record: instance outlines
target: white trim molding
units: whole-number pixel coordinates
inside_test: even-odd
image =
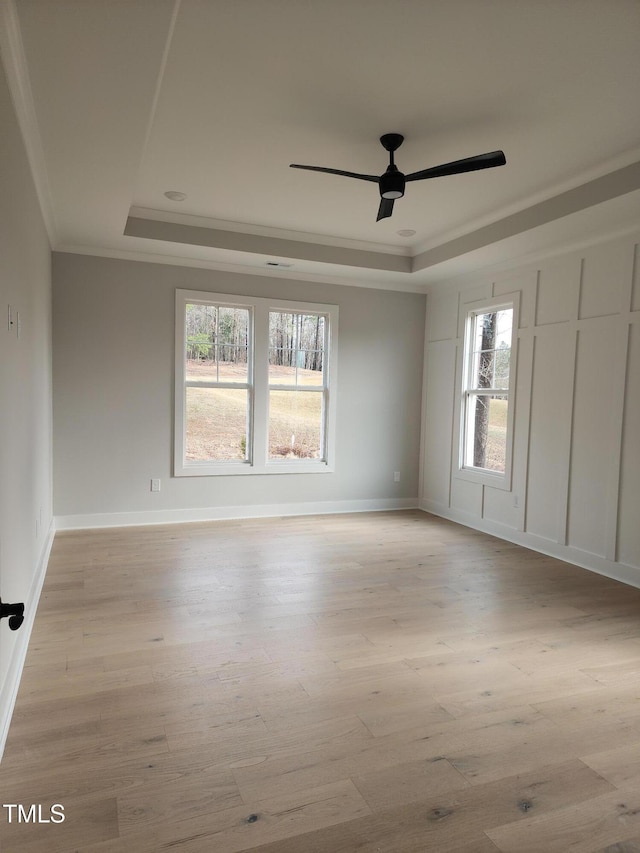
[[[56,530],[68,530],[150,525],[277,517],[393,511],[418,508],[418,497],[412,498],[383,498],[379,499],[305,502],[282,504],[206,507],[199,508],[113,513],[106,513],[60,516],[56,517]]]
[[[517,530],[499,522],[479,518],[471,513],[445,506],[436,502],[427,500],[419,504],[418,508],[425,512],[513,543],[569,564],[583,568],[606,577],[640,589],[640,569],[631,565],[613,561],[575,547],[556,542],[537,535]]]

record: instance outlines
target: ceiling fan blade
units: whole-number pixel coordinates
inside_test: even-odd
[[[405,178],[406,182],[456,174],[500,166],[506,164],[506,159],[503,151],[494,151],[455,161],[406,175]]]
[[[380,221],[382,219],[390,217],[392,215],[394,204],[395,199],[380,198],[381,200],[376,221]]]
[[[294,164],[290,164],[291,168],[301,169],[319,172],[339,175],[374,182],[378,183],[379,177],[377,176],[362,174],[324,167]]]

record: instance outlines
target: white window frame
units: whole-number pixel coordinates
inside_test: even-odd
[[[517,370],[517,332],[519,325],[519,293],[511,293],[494,298],[477,300],[461,304],[462,347],[460,391],[457,410],[458,416],[457,433],[459,438],[457,448],[457,464],[454,470],[455,477],[508,491],[512,486],[513,439],[515,410],[515,389]],[[506,445],[505,450],[505,472],[500,472],[485,468],[465,465],[465,447],[468,440],[467,431],[469,401],[471,397],[477,395],[477,389],[471,386],[470,378],[472,371],[473,349],[472,334],[476,316],[505,309],[513,310],[510,345],[509,386],[508,390],[500,390],[500,395],[506,397],[508,401]],[[491,395],[491,391],[487,389],[487,394]]]
[[[174,477],[230,475],[239,476],[269,474],[329,473],[335,470],[336,401],[337,359],[338,305],[263,298],[213,292],[177,289],[176,294],[175,325]],[[247,387],[249,397],[249,416],[246,460],[213,462],[214,461],[186,461],[186,389],[189,385],[186,376],[186,329],[185,324],[186,304],[195,303],[221,305],[248,309],[250,318],[247,383],[223,383],[223,387]],[[305,386],[279,385],[269,384],[269,315],[271,311],[323,315],[324,320],[323,386],[309,386],[312,392],[322,394],[324,399],[323,420],[321,431],[322,458],[314,460],[304,459],[268,459],[268,411],[270,390],[308,390]]]

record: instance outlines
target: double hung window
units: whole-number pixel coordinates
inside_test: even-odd
[[[247,439],[250,431],[252,372],[250,343],[252,320],[250,307],[227,304],[191,301],[184,305],[185,344],[184,349],[184,371],[185,461],[215,462],[247,461]]]
[[[326,427],[323,412],[326,408],[325,359],[325,334],[326,316],[319,313],[308,314],[290,311],[269,311],[269,388],[268,455],[271,460],[286,458],[301,459],[322,459]]]
[[[292,302],[179,290],[176,295],[176,333],[175,448],[174,469],[176,476],[226,474],[316,472],[331,470],[334,450],[337,306]]]
[[[501,480],[508,485],[511,457],[511,427],[513,416],[511,381],[514,319],[514,304],[486,304],[469,310],[466,317],[461,416],[460,471],[486,475],[495,486]]]

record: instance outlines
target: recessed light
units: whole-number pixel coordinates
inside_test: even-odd
[[[173,201],[183,201],[188,197],[185,193],[178,191],[165,191],[164,196]]]
[[[397,234],[402,237],[411,237],[415,235],[416,231],[412,229],[402,229],[397,231]]]

